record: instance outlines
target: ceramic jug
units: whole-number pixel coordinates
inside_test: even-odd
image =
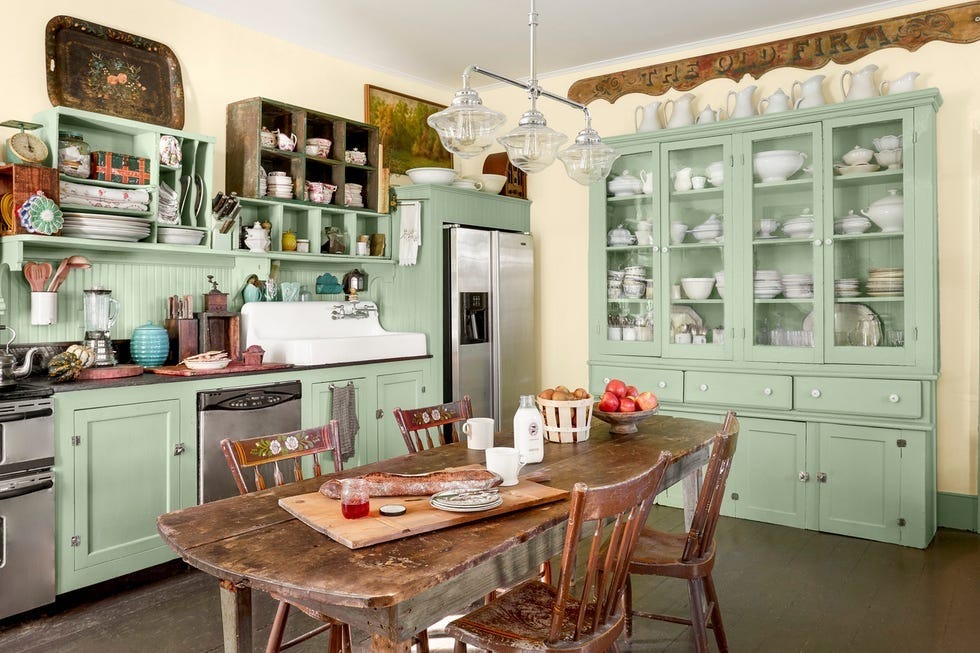
[[[635,123],[637,132],[642,132],[653,131],[662,129],[662,124],[660,112],[661,101],[654,101],[645,106],[638,106],[635,111]]]
[[[297,136],[293,134],[278,133],[276,137],[278,149],[286,151],[294,151],[297,141]]]
[[[674,189],[677,191],[684,191],[693,189],[692,178],[692,168],[686,167],[678,170],[674,175]]]
[[[640,179],[642,184],[642,190],[643,194],[653,194],[653,185],[654,181],[653,174],[642,169],[639,174]]]
[[[698,114],[695,121],[698,124],[709,123],[714,122],[720,119],[719,116],[720,110],[716,111],[712,109],[710,105],[707,105],[705,109]]]
[[[889,95],[912,91],[915,87],[915,79],[919,76],[919,72],[911,71],[892,81],[883,80],[879,85],[879,91],[881,95]]]
[[[793,109],[817,107],[825,104],[822,88],[822,84],[826,75],[818,74],[808,79],[804,82],[794,81],[791,87],[791,95],[793,99]],[[797,98],[797,90],[798,86],[800,90],[800,94]]]
[[[756,106],[753,102],[753,95],[758,86],[754,85],[750,85],[739,91],[731,90],[726,97],[726,111],[730,119],[743,118],[755,115]],[[734,108],[730,108],[730,99],[735,96]]]
[[[790,99],[780,87],[775,93],[768,97],[760,99],[757,105],[757,112],[760,114],[765,114],[782,112],[790,109]]]
[[[669,128],[688,126],[694,123],[694,119],[692,103],[694,96],[692,93],[687,93],[675,99],[671,99],[666,101],[663,106],[665,118],[667,114],[667,108],[670,104],[673,108],[668,119],[666,121],[666,127]]]
[[[874,74],[879,68],[874,64],[869,64],[856,73],[847,70],[842,74],[840,84],[844,101],[866,99],[877,96],[879,92],[874,82]],[[849,78],[851,80],[849,88],[845,90],[845,80]]]

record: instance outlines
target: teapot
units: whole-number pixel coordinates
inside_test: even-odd
[[[757,112],[760,114],[765,114],[782,112],[790,109],[791,98],[780,88],[769,97],[760,99],[757,105]],[[766,106],[763,108],[764,102]]]
[[[632,234],[621,224],[607,233],[607,244],[611,246],[624,246],[631,245],[636,243],[636,237]]]
[[[663,103],[664,114],[666,118],[668,104],[673,107],[669,117],[666,122],[666,128],[672,128],[692,125],[694,121],[693,109],[692,102],[695,96],[691,93],[687,93],[675,99],[670,99]]]
[[[643,185],[640,179],[630,174],[628,170],[624,170],[620,175],[610,180],[607,184],[609,192],[616,196],[624,196],[641,194]]]
[[[267,251],[270,241],[269,230],[265,229],[260,222],[256,221],[252,227],[244,227],[246,234],[245,243],[248,247],[250,251],[257,252],[262,252]]]
[[[794,81],[791,87],[791,95],[794,109],[809,108],[824,105],[825,101],[823,96],[822,85],[825,75],[818,74],[811,77],[804,82]],[[800,96],[796,98],[796,90],[798,86],[800,89]]]
[[[843,72],[840,82],[844,101],[866,99],[879,95],[878,88],[875,86],[873,77],[878,68],[875,64],[869,64],[856,73],[854,73],[849,70]],[[845,80],[850,78],[851,82],[849,89],[845,90]]]
[[[13,328],[0,325],[0,330],[7,329],[11,334],[4,351],[0,353],[0,388],[6,388],[16,386],[16,379],[25,378],[31,374],[34,354],[40,351],[40,347],[32,347],[26,352],[24,360],[20,367],[16,367],[16,356],[9,351],[10,344],[14,341],[16,334]]]
[[[743,118],[755,115],[756,106],[752,101],[753,96],[757,88],[757,85],[750,85],[739,91],[732,90],[727,93],[726,100],[726,111],[730,119]],[[735,102],[733,110],[729,108],[730,99],[735,96]]]
[[[911,71],[892,81],[885,80],[881,81],[878,88],[881,95],[889,95],[906,92],[914,90],[915,84],[915,79],[919,76],[919,72]]]
[[[654,101],[645,106],[638,106],[635,110],[634,120],[637,132],[642,132],[653,131],[662,129],[662,122],[660,112],[661,101]]]
[[[654,181],[653,174],[648,172],[642,169],[639,174],[640,179],[642,184],[642,190],[643,194],[653,194],[653,189]]]
[[[678,170],[674,173],[674,189],[677,191],[685,191],[693,189],[692,176],[693,169],[690,167],[686,167]]]
[[[695,121],[697,124],[710,123],[720,120],[720,110],[712,110],[710,104],[697,115]]]
[[[286,151],[292,151],[295,149],[297,141],[297,136],[294,134],[286,134],[281,132],[276,134],[277,145],[278,149]]]

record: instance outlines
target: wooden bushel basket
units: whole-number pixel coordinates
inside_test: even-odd
[[[591,395],[583,399],[564,401],[547,400],[539,397],[536,400],[543,417],[544,425],[544,436],[547,441],[559,443],[572,443],[587,440],[589,436],[593,404],[594,399]]]

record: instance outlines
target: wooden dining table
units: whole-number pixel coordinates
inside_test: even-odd
[[[219,579],[225,653],[252,652],[251,590],[269,592],[333,616],[370,636],[370,651],[410,651],[412,636],[452,614],[457,614],[495,589],[508,586],[533,575],[542,563],[561,552],[569,507],[567,499],[419,535],[352,550],[307,525],[279,506],[279,498],[315,492],[329,475],[171,512],[158,517],[158,530],[167,544],[192,566]],[[521,472],[547,478],[546,485],[570,491],[576,482],[600,486],[633,476],[650,467],[663,449],[673,453],[673,461],[666,474],[664,487],[690,477],[709,459],[709,439],[719,431],[718,423],[657,415],[640,424],[636,434],[611,435],[608,426],[594,419],[588,440],[572,444],[547,443],[543,463],[527,465]],[[457,443],[350,469],[332,476],[343,477],[378,471],[413,474],[485,462],[485,453]],[[511,434],[496,434],[497,446],[510,446]]]

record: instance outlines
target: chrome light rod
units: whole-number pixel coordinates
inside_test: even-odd
[[[525,83],[512,79],[506,76],[475,65],[469,65],[462,74],[464,88],[469,88],[469,77],[474,72],[523,89],[529,94],[533,102],[536,97],[543,96],[555,100],[582,111],[585,115],[587,126],[591,124],[591,115],[587,106],[560,95],[548,91],[538,86],[536,81]]]

